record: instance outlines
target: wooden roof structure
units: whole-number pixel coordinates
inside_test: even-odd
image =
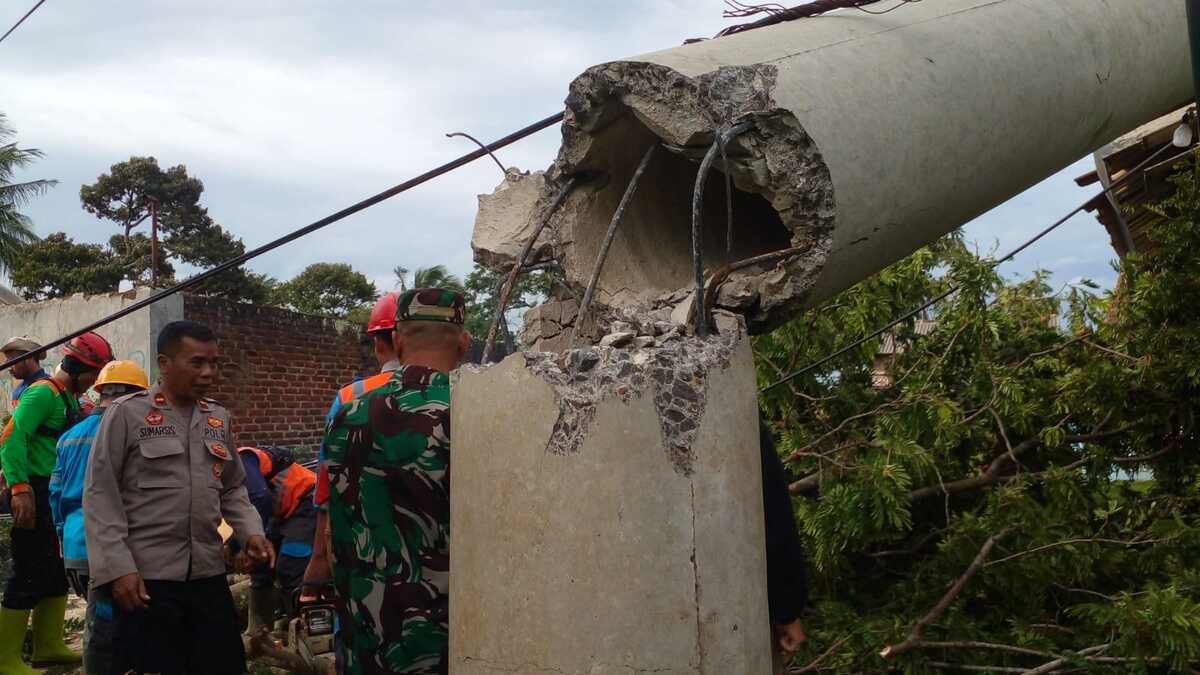
[[[1131,170],[1164,147],[1171,145],[1176,130],[1185,119],[1193,128],[1193,138],[1191,147],[1169,149],[1150,165],[1142,169],[1141,174],[1116,190],[1099,196],[1085,207],[1094,214],[1109,233],[1113,248],[1121,257],[1131,250],[1143,248],[1148,244],[1145,227],[1151,216],[1142,206],[1160,201],[1171,193],[1171,185],[1167,179],[1174,173],[1181,157],[1192,152],[1197,138],[1195,106],[1189,105],[1161,117],[1126,134],[1094,153],[1094,158],[1097,169],[1076,178],[1075,182],[1081,186],[1097,184],[1107,187],[1120,180]]]

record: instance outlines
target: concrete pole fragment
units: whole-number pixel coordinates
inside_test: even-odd
[[[747,119],[756,125],[729,146],[736,232],[732,253],[725,253],[725,189],[719,161],[707,186],[704,259],[710,276],[729,262],[789,247],[808,246],[804,254],[734,272],[722,288],[717,304],[746,315],[752,333],[769,329],[961,225],[1135,127],[1179,107],[1192,96],[1184,2],[1135,0],[1053,0],[939,0],[909,4],[881,16],[850,9],[595,66],[572,82],[560,156],[544,178],[549,193],[568,175],[583,171],[601,177],[575,193],[562,210],[554,236],[569,280],[580,288],[589,278],[607,223],[637,163],[649,144],[663,142],[671,152],[659,153],[622,224],[599,282],[597,300],[610,307],[661,308],[667,295],[686,287],[690,272],[690,200],[697,164],[718,130]]]
[[[656,350],[592,348],[558,354],[520,353],[487,370],[461,372],[453,390],[452,419],[454,438],[450,672],[454,675],[496,675],[516,673],[606,674],[651,672],[680,675],[768,674],[771,668],[756,395],[749,340],[735,332],[710,341],[676,340]]]

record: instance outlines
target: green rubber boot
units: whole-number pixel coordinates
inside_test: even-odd
[[[14,610],[6,608],[0,608],[0,675],[39,675],[38,671],[31,668],[22,661],[22,652],[30,610]]]
[[[32,661],[38,664],[74,664],[82,662],[82,654],[69,649],[64,641],[64,621],[67,599],[65,595],[42,600],[34,609],[32,615],[33,648]]]

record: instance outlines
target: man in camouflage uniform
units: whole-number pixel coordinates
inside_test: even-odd
[[[431,675],[447,672],[448,632],[450,401],[449,371],[458,365],[470,344],[470,336],[464,329],[464,303],[461,294],[439,289],[418,289],[405,292],[398,301],[394,342],[400,365],[387,383],[343,405],[329,424],[325,439],[331,490],[328,502],[332,534],[332,562],[339,617],[339,634],[346,675],[414,674]]]

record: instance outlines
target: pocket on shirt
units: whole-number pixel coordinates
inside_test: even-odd
[[[144,440],[139,442],[139,451],[142,456],[142,465],[138,474],[137,484],[140,489],[174,488],[183,487],[183,478],[187,470],[187,465],[181,465],[181,455],[185,452],[181,440],[169,438]]]

